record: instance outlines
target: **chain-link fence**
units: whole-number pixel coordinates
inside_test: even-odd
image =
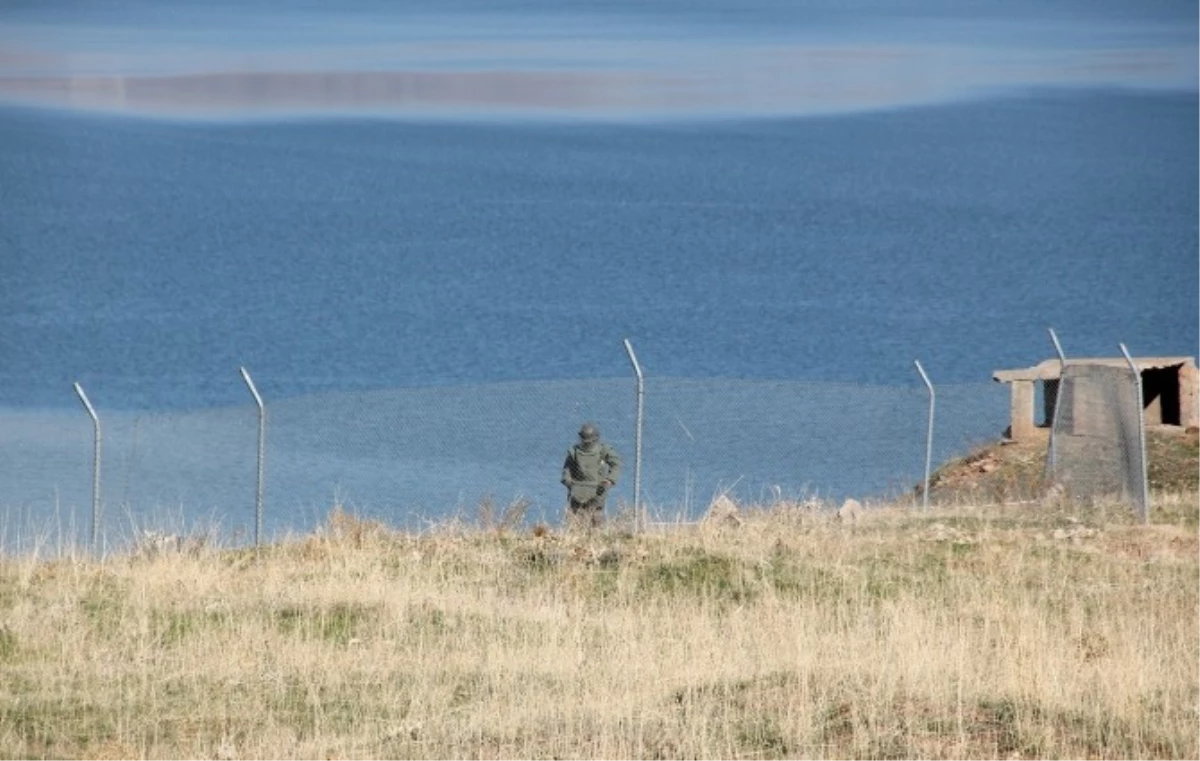
[[[609,505],[614,511],[633,503],[637,384],[631,379],[610,380],[514,383],[319,394],[273,401],[267,392],[263,538],[310,530],[336,505],[412,530],[453,517],[474,518],[480,504],[528,503],[527,520],[558,523],[565,499],[558,481],[563,458],[581,422],[593,420],[625,459],[624,473]],[[770,504],[779,500],[912,497],[924,474],[929,396],[921,382],[902,387],[823,383],[649,378],[645,381],[641,486],[641,504],[650,521],[698,518],[717,494],[726,493],[740,503]],[[207,523],[235,542],[255,541],[258,411],[256,405],[167,414],[104,411],[103,401],[94,399],[102,433],[100,536],[109,547],[136,530],[183,531]],[[93,421],[80,411],[0,412],[0,459],[4,544],[26,546],[38,541],[87,543],[91,528]],[[1005,394],[994,383],[937,387],[937,426],[931,458],[935,464],[998,436],[1005,413]]]

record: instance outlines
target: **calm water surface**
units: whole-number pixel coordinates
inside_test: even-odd
[[[11,4],[0,12],[0,403],[7,422],[1,445],[10,504],[36,513],[56,488],[86,506],[90,428],[70,385],[76,380],[114,421],[128,485],[148,450],[173,451],[172,424],[207,442],[197,417],[243,405],[230,440],[241,442],[248,394],[236,370],[246,365],[270,402],[311,406],[291,422],[309,438],[286,454],[312,493],[353,482],[365,501],[395,509],[473,498],[493,485],[557,506],[544,474],[583,414],[601,417],[628,451],[627,389],[581,392],[592,379],[630,377],[622,339],[631,339],[650,379],[743,380],[752,385],[664,390],[656,423],[661,503],[679,504],[681,483],[706,498],[720,483],[807,485],[844,495],[890,487],[919,472],[924,408],[914,358],[941,384],[981,384],[946,409],[938,455],[947,456],[1004,427],[1003,388],[988,386],[992,370],[1032,364],[1052,354],[1045,328],[1055,327],[1069,355],[1113,355],[1122,341],[1137,355],[1198,354],[1196,7],[1180,3],[883,3],[453,3],[432,14],[408,3],[243,4]],[[229,500],[180,483],[181,466],[161,463],[144,503],[183,503],[192,514]],[[322,408],[349,410],[360,446],[304,422]],[[869,459],[897,461],[865,476],[819,456],[860,457],[864,430],[878,428]],[[364,393],[396,430],[421,430],[420,439],[380,433],[369,406],[332,401]],[[456,465],[478,439],[507,440],[516,460],[477,451]],[[187,477],[211,485],[222,457],[194,453],[205,475]],[[415,406],[396,389],[444,388]],[[754,383],[821,383],[819,394],[795,385],[769,391]],[[692,443],[725,437],[746,454],[731,458],[728,447]],[[787,455],[799,426],[812,450]],[[685,413],[709,408],[709,429]]]
[[[629,371],[621,340],[631,338],[650,373],[675,376],[809,379],[885,383],[908,377],[915,357],[943,382],[987,381],[993,369],[1030,364],[1051,354],[1045,328],[1054,326],[1072,355],[1112,355],[1122,340],[1139,355],[1197,353],[1197,156],[1195,95],[1070,92],[839,117],[640,125],[409,123],[363,119],[196,125],[8,109],[0,120],[0,171],[5,212],[0,306],[5,362],[0,370],[0,404],[19,407],[72,406],[71,381],[82,380],[109,407],[154,409],[245,401],[236,368],[247,365],[274,397],[312,391],[504,380],[624,376]]]

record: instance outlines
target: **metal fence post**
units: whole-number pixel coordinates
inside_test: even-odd
[[[626,338],[624,344],[626,351],[634,369],[637,383],[636,390],[635,458],[634,479],[634,505],[635,519],[639,528],[644,528],[644,518],[642,511],[640,495],[641,482],[642,439],[644,403],[644,376],[630,341]]]
[[[265,407],[262,399],[250,375],[245,367],[241,367],[240,372],[254,399],[258,409],[257,479],[255,525],[255,546],[260,547],[263,516],[265,438]]]
[[[1143,406],[1144,402],[1141,373],[1124,344],[1120,342],[1119,347],[1130,368],[1134,375],[1136,392],[1136,401],[1138,424],[1138,430],[1140,453],[1140,508],[1142,523],[1149,523],[1148,462],[1145,431],[1145,423]]]
[[[934,426],[935,406],[936,397],[934,387],[919,360],[914,360],[915,365],[929,391],[929,407],[926,443],[926,451],[923,496],[923,508],[928,510],[932,450]]]
[[[1060,373],[1055,396],[1054,408],[1051,415],[1048,448],[1048,462],[1050,475],[1053,482],[1057,482],[1057,460],[1056,437],[1059,403],[1064,388],[1063,384],[1065,373],[1066,358],[1058,338],[1053,328],[1049,328],[1048,332],[1053,343],[1060,362]]]
[[[94,432],[92,495],[93,499],[92,520],[91,542],[93,553],[97,550],[98,545],[100,510],[101,443],[102,439],[100,422],[95,410],[79,382],[74,382],[74,388],[93,422]]]

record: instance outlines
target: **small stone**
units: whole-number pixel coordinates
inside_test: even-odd
[[[741,526],[743,522],[736,505],[728,496],[721,494],[710,505],[703,519],[705,525],[737,527]]]
[[[609,548],[597,553],[594,557],[594,562],[601,567],[613,567],[619,564],[621,558],[621,554],[617,549]]]
[[[138,540],[138,550],[144,555],[150,557],[176,553],[182,549],[183,539],[177,535],[164,533],[151,530],[143,530]]]
[[[856,500],[851,498],[845,500],[837,512],[838,519],[843,522],[853,522],[858,520],[862,511],[862,505]]]
[[[1050,485],[1044,492],[1042,498],[1042,503],[1051,505],[1063,502],[1067,495],[1066,489],[1064,485],[1056,482]]]

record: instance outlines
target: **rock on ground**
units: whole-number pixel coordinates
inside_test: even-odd
[[[721,494],[710,505],[703,519],[704,525],[737,527],[742,525],[743,521],[736,505],[728,496]]]
[[[859,519],[862,511],[862,505],[856,500],[847,498],[837,512],[838,519],[843,522],[853,522]]]

